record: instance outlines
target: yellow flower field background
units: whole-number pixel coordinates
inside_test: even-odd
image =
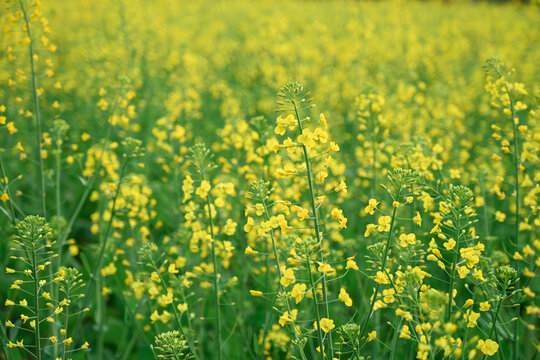
[[[540,12],[536,3],[447,1],[109,1],[3,0],[0,13],[0,224],[0,359],[7,359],[357,359],[536,359],[539,351],[540,188],[539,146]]]

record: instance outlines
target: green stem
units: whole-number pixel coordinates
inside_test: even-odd
[[[176,321],[179,327],[179,329],[181,333],[188,342],[188,344],[190,348],[190,350],[195,358],[197,359],[199,358],[195,350],[195,347],[191,339],[191,333],[189,337],[188,337],[185,332],[181,322],[180,316],[178,315],[176,307],[174,305],[174,300],[172,304],[171,303],[171,308],[173,312]],[[157,273],[160,280],[166,289],[170,287],[169,286],[163,277],[162,278],[161,272],[157,266],[152,257],[151,261],[151,265],[156,273]],[[189,321],[189,315],[187,315],[188,319]]]
[[[3,322],[0,322],[0,330],[1,338],[2,352],[4,355],[6,359],[6,360],[10,358],[9,352],[7,346],[7,333]]]
[[[385,271],[387,261],[390,247],[391,247],[392,233],[394,227],[397,210],[397,207],[393,207],[393,211],[392,214],[390,227],[388,236],[383,256],[381,265],[380,267],[381,271]],[[377,283],[373,297],[368,312],[368,314],[361,329],[360,338],[362,338],[365,334],[369,320],[373,312],[373,308],[381,285]],[[397,195],[397,199],[399,202],[399,197],[401,193],[401,187]]]
[[[36,254],[35,243],[36,239],[32,239],[32,269],[34,288],[34,301],[35,323],[35,335],[36,351],[35,355],[37,360],[42,360],[41,351],[41,345],[40,326],[41,320],[40,322],[39,290],[39,284],[38,275]]]
[[[506,293],[506,287],[505,287],[502,292],[503,296],[500,296],[497,306],[496,311],[494,315],[493,321],[488,338],[491,339],[493,335],[496,328],[496,325],[501,306],[502,302],[504,298],[504,294]],[[487,359],[487,355],[483,355],[483,360]]]
[[[401,322],[402,320],[400,316],[397,321],[397,322],[394,333],[392,344],[392,348],[390,356],[390,360],[394,360],[395,358],[396,351],[398,339],[398,336],[401,325]]]
[[[106,231],[100,247],[99,253],[96,264],[92,273],[88,281],[85,294],[86,298],[91,291],[92,286],[97,276],[101,266],[102,259],[103,259],[110,232],[112,227],[112,223],[116,213],[116,203],[121,190],[125,172],[128,162],[128,158],[127,156],[122,165],[119,176],[119,180],[118,187],[113,199],[111,211],[111,215],[107,225]]]
[[[458,210],[457,216],[456,227],[456,246],[452,263],[451,274],[448,293],[448,301],[446,313],[445,318],[447,323],[449,321],[452,313],[453,301],[453,294],[455,279],[458,257],[460,249],[460,240],[461,224],[460,217],[461,215]]]
[[[17,225],[16,224],[15,211],[14,212],[13,202],[10,189],[9,186],[9,180],[6,174],[3,162],[2,156],[0,154],[0,174],[5,182],[5,186],[6,192],[9,198],[9,204],[10,208],[11,218],[10,220],[13,226]]]
[[[372,151],[372,174],[373,178],[371,184],[371,197],[375,197],[376,188],[377,184],[377,176],[376,161],[377,157],[376,138],[376,133],[374,117],[372,112],[370,110],[370,120],[372,133],[373,135],[371,143]]]
[[[218,265],[215,246],[216,241],[214,232],[214,228],[211,207],[210,194],[207,194],[208,217],[209,219],[212,242],[211,248],[214,270],[214,291],[216,307],[216,332],[218,343],[218,359],[222,360],[222,347],[221,324],[221,317],[220,304],[218,282],[218,278],[219,274],[218,269]],[[203,177],[204,180],[204,174]]]
[[[324,262],[322,237],[319,228],[319,222],[317,209],[315,201],[314,188],[312,178],[312,174],[310,160],[306,146],[303,143],[302,146],[306,167],[312,214],[313,212],[313,224],[316,235],[316,237],[319,247],[318,255],[321,262]],[[326,318],[330,318],[327,289],[326,274],[322,273],[322,286],[324,309]],[[328,334],[327,340],[329,351],[329,358],[333,360],[333,343],[330,331]],[[294,108],[297,121],[301,135],[303,130],[297,106],[295,101],[293,101]],[[321,342],[321,353],[325,354],[323,350],[323,345]]]
[[[509,98],[512,117],[514,145],[514,165],[515,187],[515,251],[519,252],[519,220],[520,204],[519,199],[520,195],[519,176],[519,170],[520,162],[518,138],[518,129],[517,127],[515,110],[513,100],[507,85],[505,81],[505,88]],[[519,319],[521,302],[518,302],[516,307],[517,315],[517,321],[516,319],[513,335],[513,359],[519,359],[518,350]],[[519,260],[516,259],[514,265],[519,276]]]
[[[273,230],[270,230],[273,252],[275,258],[278,274],[278,280],[279,286],[283,292],[285,290],[284,286],[281,283],[282,274],[281,271],[281,267],[279,259],[275,237]],[[260,193],[260,197],[265,213],[265,217],[268,222],[270,220],[270,216],[267,205],[265,199],[265,194]],[[303,360],[307,360],[306,356],[301,346],[297,342],[297,347],[300,355]],[[265,327],[262,345],[264,348],[265,341],[268,333],[268,329],[269,321]],[[297,335],[294,321],[293,319],[292,325],[292,329],[296,340],[298,340],[298,335]],[[286,299],[287,312],[291,313],[291,308],[289,304],[289,300]],[[277,298],[277,293],[274,298],[273,302],[274,304]]]
[[[65,335],[66,339],[68,335],[67,328],[68,330],[69,316],[69,309],[71,304],[68,303],[68,307],[67,305],[66,308],[64,326],[64,330],[66,331]],[[66,360],[67,350],[67,345],[64,345],[64,349],[62,357],[62,360]],[[69,294],[70,290],[69,285],[66,290],[66,298],[69,302],[70,299]]]
[[[38,95],[37,78],[35,68],[33,41],[31,30],[30,23],[26,9],[22,0],[19,0],[19,2],[26,26],[26,32],[30,41],[29,48],[29,54],[31,70],[32,94],[34,105],[35,116],[36,136],[37,155],[38,159],[40,175],[41,197],[42,214],[44,218],[47,218],[46,207],[46,200],[45,179],[43,159],[42,155],[41,128],[41,118]]]
[[[61,240],[61,194],[60,190],[61,168],[61,146],[60,131],[59,131],[57,140],[56,159],[56,206],[57,228],[57,244],[59,244]],[[53,344],[52,349],[52,358],[55,359],[57,358],[58,349],[57,344]],[[53,282],[51,289],[52,297],[55,298],[57,293],[55,284]],[[49,276],[53,277],[52,276],[52,267],[49,267]],[[57,325],[55,322],[53,325],[54,330],[57,330]],[[62,260],[55,262],[60,265]],[[59,252],[59,258],[62,251],[60,248]],[[55,333],[57,331],[52,331]]]
[[[321,359],[322,360],[324,359],[325,355],[322,331],[320,324],[321,317],[319,310],[319,304],[317,299],[317,295],[315,286],[311,269],[311,265],[310,258],[311,254],[306,254],[307,267],[310,284],[312,291],[312,296],[315,304],[316,314],[317,331],[320,347],[319,351]]]

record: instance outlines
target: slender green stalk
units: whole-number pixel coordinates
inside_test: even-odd
[[[270,230],[271,241],[272,241],[273,252],[276,263],[278,275],[278,282],[281,289],[283,292],[285,289],[281,283],[282,275],[281,271],[281,267],[278,254],[276,241],[275,236],[273,230]],[[270,221],[270,216],[266,202],[265,198],[265,194],[261,193],[259,194],[264,210],[264,214],[267,221]],[[268,331],[269,321],[265,326],[262,344],[264,346]],[[303,360],[307,360],[306,356],[299,344],[297,346],[301,357]],[[292,324],[292,328],[295,339],[298,340],[298,334],[297,336],[295,325],[293,320]],[[288,298],[286,301],[287,310],[290,314],[291,309]],[[273,303],[275,303],[277,297],[277,293],[274,298]]]
[[[67,333],[69,321],[69,315],[70,305],[72,304],[68,304],[68,306],[66,306],[65,314],[64,329],[66,332],[66,337],[68,333],[68,331]],[[62,356],[62,360],[66,360],[66,357],[68,353],[68,345],[64,343],[64,348]],[[70,286],[66,286],[66,299],[70,300]]]
[[[210,194],[207,194],[207,203],[208,211],[207,209],[209,219],[212,242],[211,248],[214,270],[214,291],[216,307],[216,332],[218,343],[218,359],[222,360],[222,347],[221,324],[221,320],[220,301],[219,296],[218,277],[219,275],[217,258],[215,248],[215,244],[216,240],[215,238],[213,220],[212,216],[211,207]],[[203,175],[203,181],[204,179],[204,173]]]
[[[311,263],[310,258],[311,254],[306,254],[307,269],[311,287],[313,300],[315,304],[316,315],[317,331],[320,347],[319,351],[321,360],[324,360],[325,356],[324,346],[323,339],[322,331],[320,323],[321,319],[319,308],[319,304],[317,298],[317,294],[315,285],[311,269]]]
[[[381,264],[380,269],[383,269],[385,272],[386,265],[388,258],[389,250],[391,246],[392,234],[395,222],[397,210],[396,206],[393,209],[390,226],[389,232],[386,243]],[[369,320],[373,312],[374,305],[379,292],[380,287],[380,283],[377,283],[373,297],[365,320],[362,326],[360,334],[361,339],[365,334]],[[398,200],[401,193],[401,187],[397,195]]]
[[[57,145],[55,157],[56,165],[56,181],[55,185],[56,199],[56,206],[57,228],[57,244],[60,244],[62,231],[61,226],[61,192],[60,188],[61,172],[61,132],[59,129],[58,133],[58,137],[56,143]],[[58,349],[57,344],[53,344],[52,349],[52,358],[56,360]],[[52,297],[56,299],[57,289],[54,283],[51,285],[51,289]],[[52,278],[52,267],[48,267],[49,275]],[[55,331],[58,327],[55,322],[53,325]],[[61,259],[55,262],[60,265],[61,263]],[[62,252],[61,247],[58,253],[61,254]],[[58,257],[60,258],[60,254]],[[56,333],[56,331],[52,332]]]
[[[173,301],[171,304],[171,308],[173,312],[176,321],[179,327],[180,332],[188,342],[188,344],[193,355],[197,359],[199,358],[195,350],[195,347],[191,340],[191,336],[187,337],[182,325],[181,320]],[[155,263],[153,258],[151,258],[151,265],[153,269],[158,275],[161,282],[165,288],[169,288],[169,286],[161,274],[161,272]],[[189,321],[189,314],[187,317]]]
[[[1,338],[2,352],[4,355],[6,359],[9,359],[10,358],[9,351],[7,351],[7,335],[5,327],[3,322],[0,322],[0,330]]]
[[[461,229],[460,215],[458,212],[458,218],[456,222],[456,245],[455,249],[452,263],[450,280],[448,294],[448,302],[445,317],[447,323],[449,321],[452,313],[453,301],[453,295],[457,264],[459,252],[461,244],[460,239],[459,240]]]
[[[116,213],[116,203],[121,190],[121,187],[123,183],[125,172],[128,162],[128,158],[127,156],[122,165],[120,170],[118,187],[116,191],[113,199],[111,211],[111,215],[109,220],[107,226],[100,248],[97,260],[92,273],[88,281],[86,288],[85,297],[91,292],[92,286],[98,275],[104,255],[110,232],[112,227],[112,223]]]
[[[46,199],[45,180],[44,167],[42,153],[42,144],[41,140],[42,136],[41,131],[41,117],[39,104],[37,80],[34,57],[33,38],[31,30],[30,22],[23,0],[19,0],[20,7],[22,12],[26,27],[26,32],[30,41],[29,48],[29,57],[31,69],[32,94],[34,105],[36,134],[37,160],[39,165],[41,194],[41,199],[42,213],[44,218],[47,218],[46,207]]]
[[[34,336],[35,334],[35,341],[36,351],[35,355],[37,360],[42,360],[41,349],[41,342],[40,325],[41,321],[40,318],[39,289],[38,270],[38,266],[36,257],[35,240],[33,239],[31,244],[32,250],[32,272],[34,287],[34,301],[35,323],[36,322]]]
[[[306,165],[307,177],[309,189],[311,208],[313,215],[313,225],[319,247],[319,251],[318,255],[321,262],[324,262],[323,248],[322,243],[323,241],[320,230],[318,214],[316,206],[310,159],[307,148],[304,144],[300,144],[303,150],[304,158]],[[330,318],[328,300],[326,274],[322,273],[322,286],[324,309],[326,318]],[[293,100],[294,109],[299,129],[301,134],[303,133],[302,123],[297,106],[296,101]],[[329,351],[329,358],[333,359],[333,344],[331,331],[328,334],[327,340]],[[324,353],[323,349],[323,345],[321,342],[321,353]]]
[[[0,155],[0,174],[2,178],[5,182],[5,186],[6,192],[9,198],[9,206],[11,215],[11,219],[10,220],[13,226],[15,226],[16,222],[15,213],[13,205],[13,202],[9,185],[9,180],[6,174],[3,161],[1,154]]]
[[[377,179],[377,171],[376,166],[377,154],[376,139],[377,141],[376,135],[375,122],[373,114],[371,110],[370,111],[371,134],[373,134],[373,135],[371,143],[372,151],[372,178],[373,176],[371,183],[371,196],[375,198]]]
[[[520,163],[520,159],[518,139],[518,129],[517,127],[515,110],[513,100],[507,85],[505,81],[505,88],[509,98],[512,117],[514,148],[514,173],[515,181],[514,185],[515,191],[515,229],[514,227],[515,235],[515,251],[519,252],[519,223],[520,201],[519,171]],[[513,359],[519,359],[518,336],[519,338],[519,319],[521,302],[516,303],[517,320],[515,322],[513,334]],[[514,266],[519,275],[519,260],[515,259]]]
[[[398,338],[399,330],[401,326],[402,318],[400,317],[398,317],[396,327],[395,327],[393,336],[392,347],[390,355],[390,360],[394,360],[395,358],[397,347]]]
[[[488,338],[491,339],[495,331],[498,317],[502,303],[504,299],[504,295],[506,294],[506,287],[504,287],[502,293],[502,294],[499,298],[493,320],[492,324]],[[483,355],[483,360],[487,359],[487,355]]]
[[[489,238],[490,234],[489,227],[489,220],[486,201],[487,201],[487,196],[486,192],[485,183],[484,173],[482,172],[481,171],[479,178],[479,183],[481,190],[482,196],[484,200],[483,212],[484,222],[484,235],[486,239]]]

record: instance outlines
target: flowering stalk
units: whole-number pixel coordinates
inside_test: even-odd
[[[302,149],[306,166],[306,175],[308,183],[311,209],[313,216],[313,226],[319,247],[318,256],[320,262],[324,262],[324,258],[322,246],[323,239],[320,230],[318,213],[315,198],[313,183],[313,178],[310,160],[307,147],[303,144],[301,144]],[[330,318],[329,312],[326,273],[322,273],[322,288],[324,309],[326,318]],[[296,99],[297,98],[293,97],[290,100],[293,106],[300,134],[303,135],[302,119],[300,117]],[[329,351],[329,358],[333,359],[333,343],[331,334],[329,331],[327,340]],[[319,305],[317,302],[316,297],[314,297],[317,313],[319,313]],[[319,337],[321,339],[321,333],[320,324],[318,323]],[[321,354],[324,354],[322,341],[321,343]],[[311,281],[312,281],[311,272],[308,265]],[[319,323],[320,318],[318,315],[317,319]],[[300,100],[305,102],[305,99]]]
[[[154,259],[152,246],[148,245],[141,249],[141,255],[145,258],[148,263],[147,265],[157,274],[161,282],[167,290],[169,286],[163,277],[161,272]],[[191,340],[187,337],[181,322],[181,318],[178,314],[177,309],[174,302],[174,297],[170,305],[181,334],[183,338],[188,339],[187,344],[191,353],[193,354],[196,359],[198,356],[195,350],[195,347]],[[189,314],[188,319],[189,321]]]
[[[212,258],[214,270],[213,282],[215,303],[216,305],[216,334],[218,345],[218,359],[222,360],[222,346],[223,348],[221,330],[221,315],[219,291],[219,279],[218,264],[216,252],[216,240],[213,221],[212,206],[210,191],[208,191],[206,195],[207,216],[210,226],[211,248]],[[204,144],[198,144],[193,147],[190,150],[192,154],[192,158],[198,171],[203,183],[209,183],[206,179],[207,173],[213,166],[205,162],[210,154],[210,152]]]
[[[392,233],[396,217],[397,210],[394,206],[391,218],[390,227],[385,246],[381,264],[378,271],[385,271],[386,264],[387,262],[389,250],[391,246],[392,237]],[[364,336],[367,329],[367,325],[373,312],[374,305],[377,299],[379,292],[381,284],[377,283],[370,306],[369,305],[368,313],[365,319],[360,332],[360,338]],[[399,199],[400,192],[398,192],[397,198]]]
[[[41,131],[41,117],[39,103],[37,81],[37,76],[35,68],[35,59],[33,43],[33,38],[31,30],[30,21],[24,4],[24,0],[19,0],[20,7],[24,17],[26,31],[29,41],[29,57],[31,69],[32,93],[35,115],[36,139],[37,153],[40,175],[41,199],[41,204],[43,217],[47,218],[46,205],[45,174],[42,153],[42,144],[41,140],[42,136]]]
[[[9,180],[6,174],[2,157],[0,152],[0,175],[3,182],[6,190],[6,194],[8,195],[9,199],[9,207],[11,218],[10,216],[10,221],[14,227],[16,225],[16,221],[15,212],[13,204],[13,200],[10,189],[9,184]]]
[[[317,333],[319,341],[320,347],[319,351],[321,359],[324,360],[325,354],[323,342],[323,338],[321,324],[321,317],[319,307],[319,303],[317,299],[317,294],[312,272],[311,267],[312,265],[310,260],[311,254],[306,252],[306,265],[312,293],[313,300],[315,304],[316,315]],[[323,280],[325,275],[323,273]]]
[[[270,221],[271,218],[266,201],[270,192],[268,189],[269,183],[263,180],[259,180],[252,184],[253,189],[263,207],[266,221]],[[278,276],[279,290],[284,292],[285,288],[281,282],[283,276],[276,243],[275,235],[273,229],[270,229],[270,238],[271,236],[273,254],[275,259]],[[296,342],[297,347],[301,358],[305,360],[306,356],[303,349],[300,344],[294,319],[291,318],[291,325]],[[268,333],[269,319],[265,325],[262,344],[264,345]],[[291,308],[288,297],[285,302],[289,315],[291,312]],[[272,308],[277,299],[279,292],[277,292],[272,302]]]

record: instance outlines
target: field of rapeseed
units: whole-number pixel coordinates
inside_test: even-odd
[[[0,360],[40,359],[219,359],[321,359],[540,359],[540,324],[540,159],[540,10],[533,0],[530,4],[457,1],[155,1],[2,0],[0,8]]]

